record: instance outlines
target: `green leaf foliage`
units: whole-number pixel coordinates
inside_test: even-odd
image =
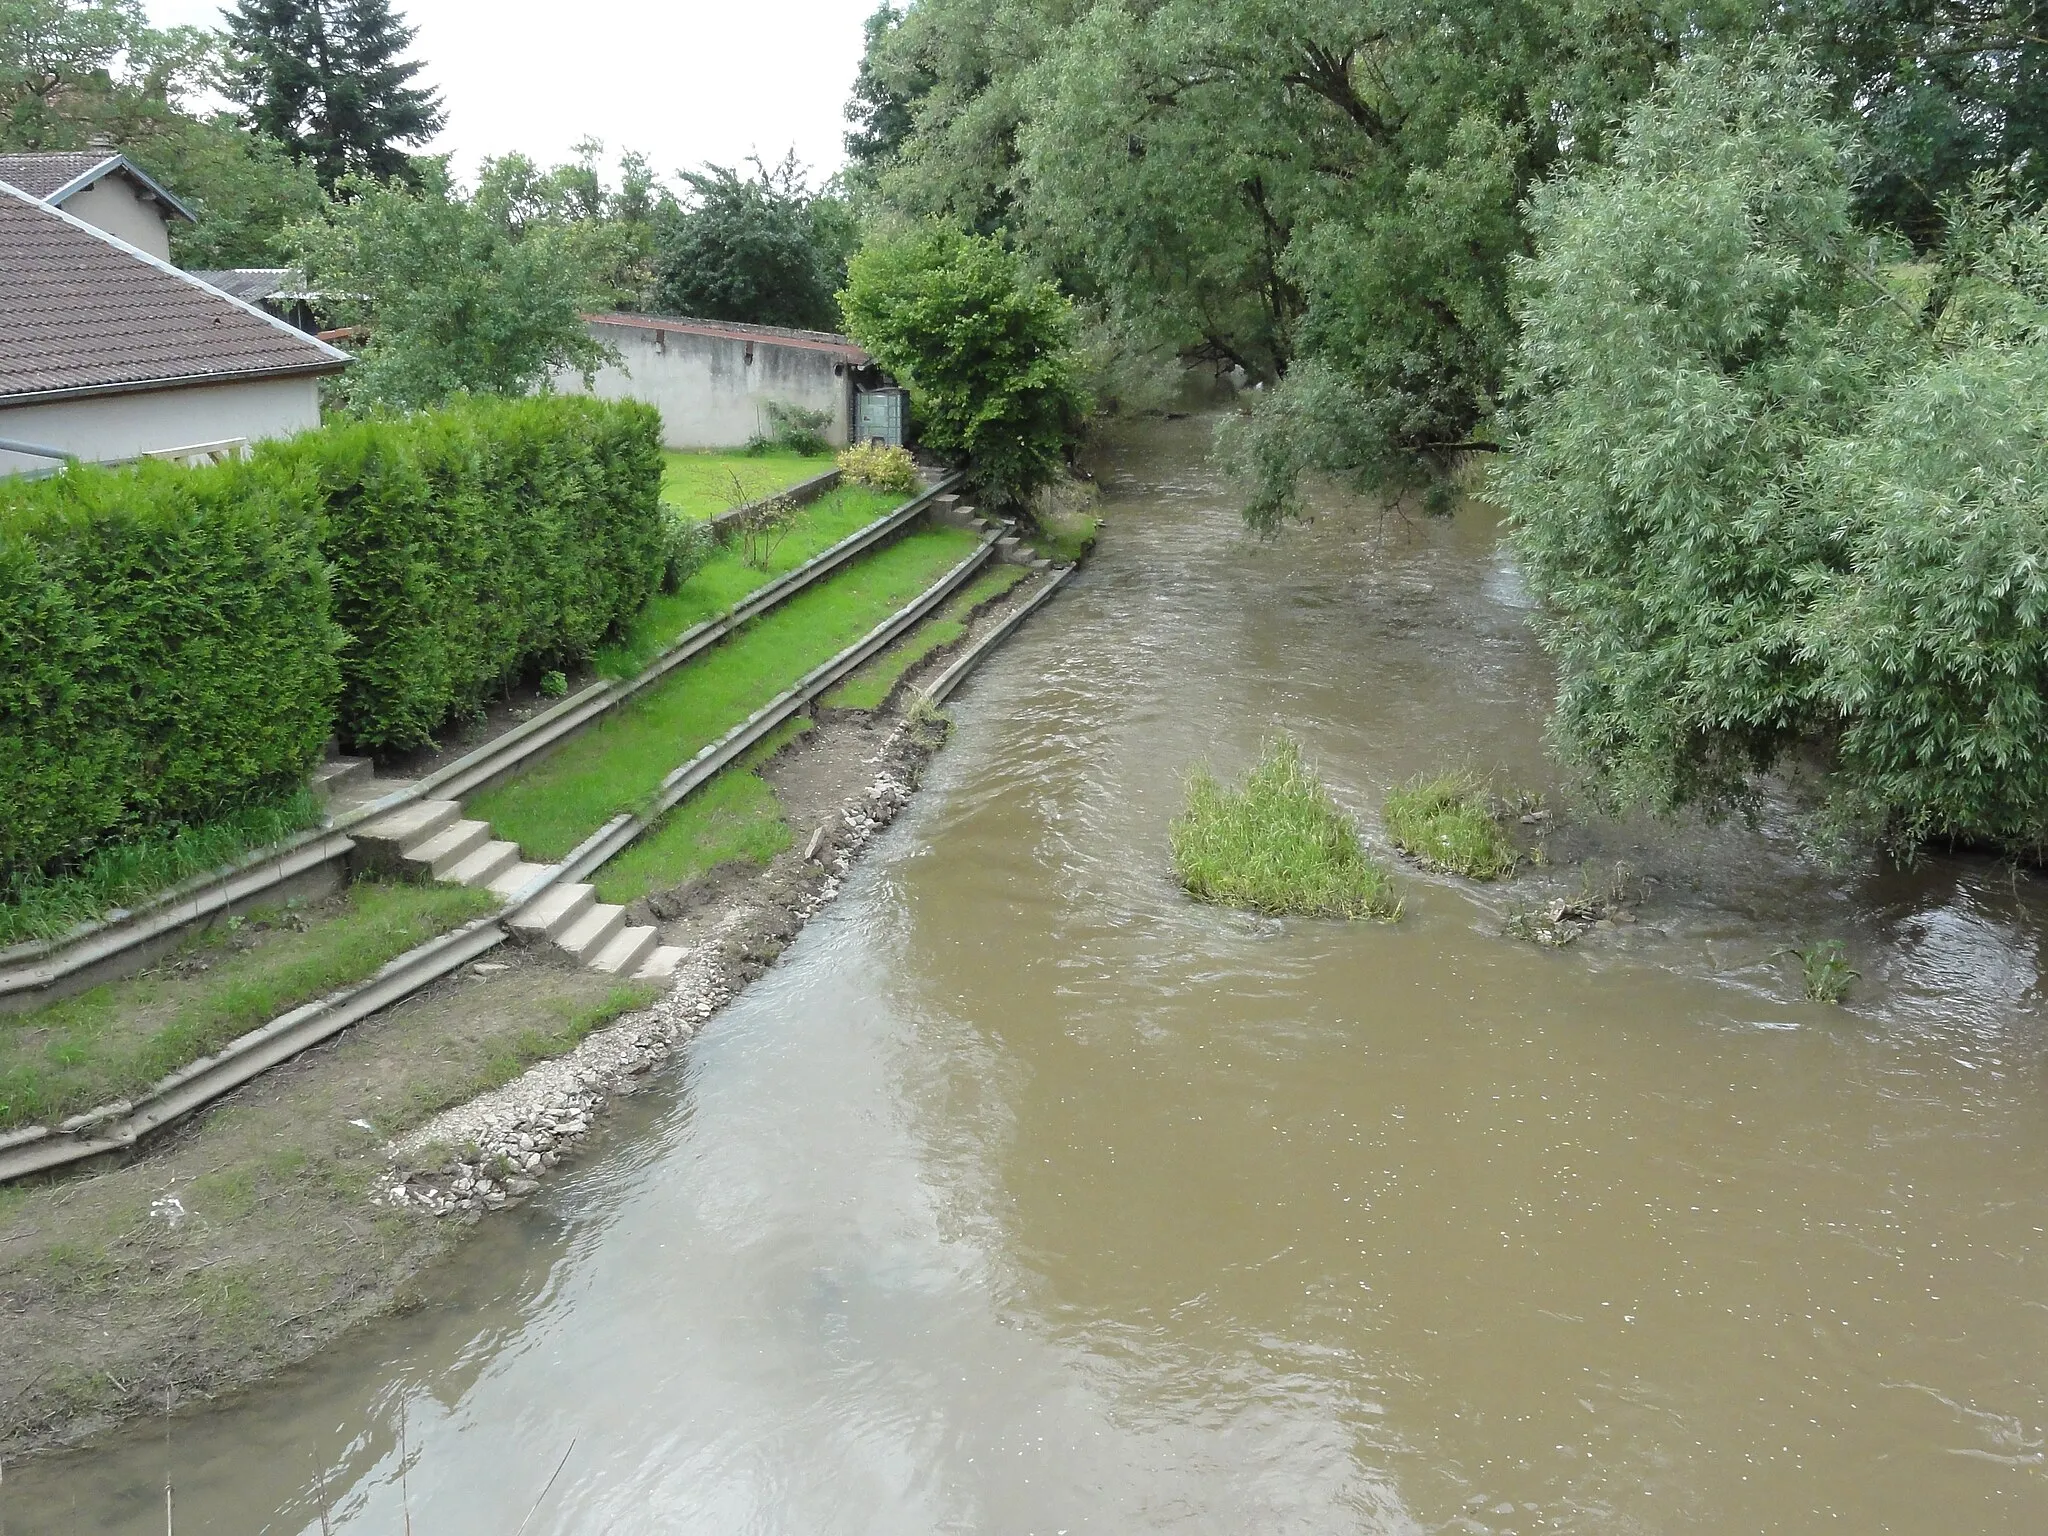
[[[1522,343],[1514,450],[1495,477],[1561,673],[1555,736],[1616,799],[1663,807],[1740,804],[1766,772],[1792,764],[1817,771],[1836,815],[1907,850],[1939,838],[2038,853],[2048,845],[2048,405],[2048,224],[1980,195],[1934,281],[1853,226],[1855,144],[1828,118],[1826,84],[1798,54],[1762,48],[1741,57],[1691,59],[1630,117],[1612,166],[1546,189],[1532,212],[1537,252],[1523,268]]]
[[[1077,376],[1072,308],[1051,284],[1026,277],[1017,258],[996,241],[932,226],[908,235],[873,239],[854,257],[840,301],[849,331],[883,366],[909,385],[918,439],[937,452],[964,460],[973,490],[996,505],[1015,506],[1063,474],[1066,453],[1088,404]]]
[[[335,616],[351,638],[341,657],[340,734],[354,747],[385,754],[423,747],[446,721],[475,712],[485,698],[522,675],[589,659],[603,639],[639,611],[661,584],[670,549],[658,498],[662,465],[657,412],[638,402],[604,402],[580,396],[468,400],[444,411],[337,426],[261,450],[259,461],[316,485],[326,511],[324,548],[332,569]]]
[[[7,482],[0,492],[0,807],[0,885],[52,872],[148,830],[173,830],[290,788],[320,759],[340,682],[315,487],[304,477],[246,463],[190,470],[149,462],[123,471],[78,467],[40,481]]]
[[[499,196],[464,197],[440,160],[419,160],[413,168],[414,185],[350,175],[340,184],[341,201],[325,205],[322,217],[295,226],[291,234],[308,280],[331,322],[367,331],[359,358],[337,386],[348,405],[368,409],[410,410],[439,405],[458,393],[520,395],[544,386],[557,368],[590,375],[608,353],[589,333],[581,315],[604,294],[604,254],[576,227],[550,222],[526,229],[508,221],[508,208]]]

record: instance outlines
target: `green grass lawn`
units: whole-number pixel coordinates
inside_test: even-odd
[[[735,764],[663,816],[657,826],[604,867],[593,878],[600,901],[622,905],[657,891],[673,889],[720,865],[738,860],[763,867],[792,843],[793,833],[771,788],[755,769],[788,743],[809,731],[813,722],[801,717],[784,723]]]
[[[611,817],[647,799],[671,771],[807,673],[858,639],[969,554],[978,542],[973,535],[949,527],[917,529],[790,599],[669,676],[522,775],[471,800],[467,814],[491,821],[497,836],[517,841],[528,858],[559,859]]]
[[[873,711],[885,703],[903,676],[932,652],[965,636],[974,611],[1003,595],[1030,574],[1024,567],[1005,564],[986,569],[913,633],[855,673],[823,698],[826,707]]]
[[[673,594],[657,594],[631,623],[621,640],[600,650],[594,664],[602,675],[618,678],[635,677],[688,628],[727,611],[756,590],[901,506],[903,499],[857,486],[846,486],[802,509],[786,537],[776,546],[764,571],[747,564],[736,546],[724,547]]]
[[[301,1004],[363,979],[406,950],[497,908],[489,893],[459,887],[364,882],[337,899],[305,909],[284,908],[232,919],[195,939],[152,970],[22,1015],[0,1015],[0,1129],[58,1120],[110,1101],[140,1093],[171,1071],[212,1053],[249,1030]]]
[[[755,455],[740,451],[665,452],[661,499],[693,517],[709,518],[745,502],[757,500],[822,473],[833,466],[832,454],[806,456],[780,450]]]

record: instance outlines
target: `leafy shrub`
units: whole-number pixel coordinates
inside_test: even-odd
[[[848,330],[883,367],[908,384],[922,442],[939,453],[964,458],[973,489],[995,506],[1016,507],[1064,471],[1064,455],[1088,407],[1074,351],[1074,318],[1069,304],[1049,282],[1027,279],[1016,256],[997,241],[934,227],[910,236],[872,240],[853,260],[841,301]]]
[[[1980,199],[1959,208],[1939,264],[1915,268],[1853,226],[1853,148],[1831,119],[1826,85],[1796,54],[1764,49],[1733,61],[1700,55],[1671,73],[1625,126],[1611,166],[1544,189],[1533,206],[1536,253],[1521,271],[1523,338],[1514,448],[1495,476],[1561,677],[1554,735],[1618,801],[1719,808],[1754,797],[1760,776],[1788,762],[1816,770],[1838,826],[1878,835],[1902,851],[1952,838],[2039,856],[2048,849],[2048,220]]]
[[[661,466],[657,413],[646,405],[569,396],[516,400],[472,399],[440,412],[338,426],[259,450],[258,462],[313,479],[328,509],[323,540],[332,571],[335,616],[351,638],[342,655],[341,737],[355,747],[385,755],[422,747],[446,721],[474,712],[485,698],[525,673],[588,659],[604,636],[639,610],[663,580],[672,546],[658,501]]]
[[[704,520],[690,516],[666,501],[662,506],[663,569],[662,588],[665,592],[675,593],[710,560],[717,550],[718,542],[715,533]]]
[[[67,869],[101,849],[148,834],[161,835],[291,789],[321,757],[340,683],[314,485],[302,476],[244,462],[194,470],[147,462],[121,471],[77,466],[38,482],[0,482],[0,883],[11,890]]]
[[[1492,880],[1512,872],[1520,858],[1493,811],[1486,787],[1470,773],[1449,772],[1415,779],[1389,795],[1382,810],[1388,834],[1399,848],[1431,867],[1479,880]]]
[[[1297,744],[1283,737],[1270,743],[1241,790],[1227,789],[1204,768],[1190,777],[1186,809],[1171,827],[1172,852],[1181,884],[1198,899],[1273,914],[1393,920],[1401,913],[1387,870],[1364,853],[1355,829],[1303,762]]]
[[[871,444],[858,444],[841,451],[836,458],[836,464],[846,478],[880,491],[904,495],[912,494],[920,485],[915,463],[908,451],[900,447]]]
[[[747,451],[755,455],[778,451],[816,457],[830,451],[830,444],[824,433],[833,420],[830,412],[807,408],[780,401],[769,401],[764,405],[765,429],[753,435],[748,441]]]

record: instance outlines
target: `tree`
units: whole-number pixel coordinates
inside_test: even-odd
[[[655,257],[654,307],[661,312],[711,319],[829,330],[839,321],[833,292],[844,278],[853,229],[835,197],[810,192],[793,152],[772,168],[755,159],[751,177],[720,165],[682,174],[689,190],[685,204],[667,210],[659,220]]]
[[[1026,277],[1017,258],[995,241],[933,226],[912,234],[870,240],[851,263],[841,302],[849,332],[887,369],[908,384],[921,442],[940,452],[963,459],[976,492],[998,506],[1016,506],[1064,473],[1064,457],[1088,405],[1075,375],[1072,308],[1051,284]]]
[[[324,186],[333,187],[350,172],[382,179],[411,174],[405,147],[425,144],[443,125],[444,114],[437,94],[412,83],[422,66],[401,57],[417,33],[398,19],[388,0],[238,0],[228,19],[229,60],[224,85],[254,128],[314,165]]]
[[[459,391],[515,395],[545,386],[554,369],[577,369],[587,378],[607,354],[581,320],[595,285],[574,241],[550,225],[516,234],[493,207],[461,195],[440,158],[415,161],[416,185],[347,175],[322,218],[296,227],[293,235],[311,287],[324,295],[332,321],[368,332],[358,362],[341,380],[351,406],[411,409],[440,403]]]
[[[913,131],[912,105],[930,88],[931,81],[912,65],[906,69],[889,58],[885,50],[890,35],[903,19],[889,0],[884,0],[864,23],[864,50],[844,116],[854,126],[843,139],[848,159],[859,174],[868,175],[895,159]]]
[[[1536,252],[1520,269],[1522,334],[1511,450],[1494,477],[1560,673],[1554,737],[1619,802],[1722,808],[1753,797],[1761,775],[1787,765],[1815,772],[1834,816],[1907,852],[1933,838],[1985,842],[2038,856],[2048,848],[2048,324],[2048,219],[2022,215],[1988,183],[1955,210],[1939,273],[1900,260],[1907,248],[1855,226],[1856,143],[1832,115],[1828,85],[1807,59],[1781,47],[1687,61],[1631,114],[1611,164],[1542,190],[1531,212]]]

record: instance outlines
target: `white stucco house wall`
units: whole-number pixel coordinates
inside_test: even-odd
[[[688,318],[627,314],[586,315],[590,334],[616,351],[620,361],[600,367],[588,391],[604,398],[634,398],[657,406],[662,416],[664,445],[673,449],[737,448],[768,427],[765,405],[774,401],[827,414],[826,436],[837,447],[849,442],[857,381],[873,375],[871,358],[849,338],[836,334]],[[581,376],[565,371],[556,376],[555,387],[562,392],[585,392]]]
[[[0,181],[102,230],[161,261],[170,261],[169,225],[174,222],[196,223],[195,216],[183,203],[121,154],[102,147],[80,151],[0,153]]]
[[[67,458],[108,463],[147,455],[192,460],[245,451],[248,444],[318,426],[320,379],[347,366],[347,354],[171,266],[167,260],[0,180],[0,474],[47,471]]]

